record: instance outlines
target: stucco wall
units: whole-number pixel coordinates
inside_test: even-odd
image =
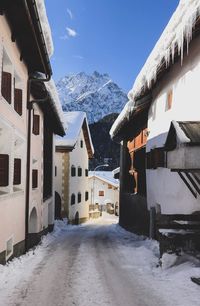
[[[183,121],[198,121],[200,118],[200,102],[199,104],[200,90],[199,82],[200,78],[200,55],[199,51],[200,45],[200,38],[196,38],[191,44],[189,50],[189,55],[184,57],[183,65],[181,66],[180,61],[178,62],[167,72],[153,92],[153,102],[149,112],[148,125],[148,129],[150,132],[147,143],[147,151],[155,147],[159,147],[164,145],[169,128],[172,120]],[[157,204],[161,205],[161,212],[165,214],[176,213],[191,213],[197,210],[200,210],[200,201],[199,196],[196,200],[191,194],[177,173],[172,173],[169,169],[159,168],[156,170],[147,170],[147,191],[148,207],[154,206]],[[166,111],[166,105],[167,93],[170,88],[173,89],[173,95],[172,108]]]
[[[4,16],[0,16],[0,71],[2,71],[2,62],[6,71],[12,73],[12,85],[14,85],[14,76],[17,85],[23,92],[23,98],[22,117],[14,110],[14,90],[12,90],[12,94],[11,105],[0,95],[0,154],[9,154],[9,186],[5,187],[0,187],[0,253],[6,249],[6,241],[12,237],[13,239],[13,245],[17,244],[25,239],[25,179],[26,157],[27,117],[26,106],[27,84],[27,80],[28,76],[27,69],[23,61],[20,61],[20,53],[18,48],[15,43],[11,41],[11,32]],[[22,176],[20,185],[13,186],[14,158],[20,158],[22,162]],[[4,61],[5,57],[9,59],[9,65]],[[0,74],[0,85],[1,83],[1,72]]]

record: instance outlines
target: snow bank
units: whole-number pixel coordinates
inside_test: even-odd
[[[50,57],[53,55],[54,49],[53,43],[50,26],[48,20],[47,16],[46,11],[44,0],[35,0],[36,2],[38,12],[40,20],[46,45],[49,56]]]
[[[151,88],[152,81],[156,81],[158,71],[162,64],[164,59],[166,68],[174,62],[175,49],[178,48],[178,52],[181,58],[181,63],[182,63],[184,54],[183,50],[185,40],[187,44],[187,53],[189,48],[189,44],[192,39],[192,33],[196,23],[197,18],[200,16],[200,0],[180,0],[179,4],[176,10],[172,16],[169,22],[148,58],[146,62],[137,77],[134,83],[133,87],[130,91],[128,95],[129,101],[125,106],[123,110],[118,117],[114,123],[110,131],[111,138],[115,135],[121,127],[122,123],[127,119],[128,120],[130,115],[132,114],[135,109],[135,101],[137,97],[139,97],[142,91]]]

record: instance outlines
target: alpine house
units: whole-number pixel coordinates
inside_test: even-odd
[[[88,160],[93,157],[94,151],[87,120],[86,113],[78,111],[73,112],[64,112],[64,122],[66,130],[66,134],[63,138],[59,137],[56,138],[55,176],[55,218],[59,219],[66,216],[71,224],[76,224],[84,222],[89,218],[89,197],[88,174]]]
[[[147,233],[161,241],[161,253],[169,249],[194,249],[199,248],[200,212],[200,106],[198,102],[200,95],[199,85],[200,69],[200,0],[180,0],[177,8],[136,79],[132,89],[128,95],[129,101],[113,125],[110,132],[112,139],[122,143],[120,174],[120,224],[130,229]]]
[[[53,228],[54,218],[53,166],[54,134],[65,135],[61,117],[61,107],[53,89],[54,85],[50,81],[52,72],[49,59],[53,50],[52,40],[43,0],[1,0],[0,5],[0,82],[1,86],[0,95],[0,263],[4,263],[14,256],[18,256],[39,241],[42,234]]]

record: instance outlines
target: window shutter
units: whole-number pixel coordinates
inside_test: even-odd
[[[32,169],[32,188],[37,188],[38,186],[38,170],[34,169],[33,171]]]
[[[9,104],[11,104],[11,97],[12,81],[12,75],[10,73],[2,71],[2,76],[1,89],[2,95]]]
[[[162,148],[156,148],[153,150],[154,162],[154,168],[161,167],[165,167],[165,156],[164,149]]]
[[[76,169],[73,165],[71,168],[71,175],[72,177],[76,176]]]
[[[13,184],[16,185],[17,185],[21,184],[21,159],[15,158],[14,161],[14,177]]]
[[[5,154],[0,154],[0,186],[8,186],[9,182],[9,156]]]
[[[15,87],[14,94],[14,108],[17,113],[21,116],[22,114],[22,90],[20,89],[16,89]]]
[[[82,168],[78,167],[78,176],[81,177],[82,175]]]
[[[33,118],[33,134],[35,135],[39,135],[40,125],[40,116],[39,115],[35,115],[34,113]]]

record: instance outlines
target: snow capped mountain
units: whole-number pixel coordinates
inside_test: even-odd
[[[57,83],[57,87],[64,111],[73,111],[77,110],[86,112],[89,123],[96,122],[102,118],[106,115],[113,113],[119,113],[122,109],[127,101],[127,96],[118,86],[118,85],[111,80],[108,74],[101,74],[96,71],[91,75],[82,72],[72,75],[68,75],[63,78]]]

